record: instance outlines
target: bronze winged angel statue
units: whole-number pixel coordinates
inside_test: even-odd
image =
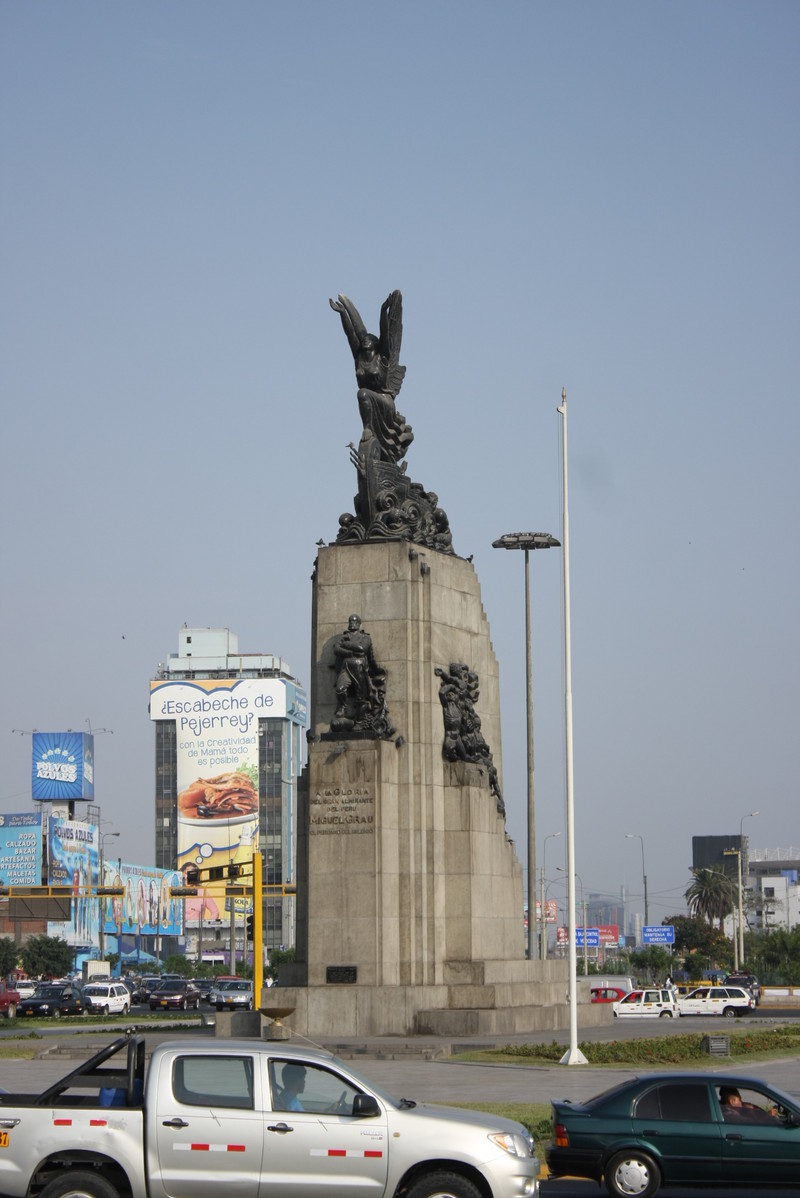
[[[398,363],[402,338],[402,294],[394,289],[383,303],[380,314],[380,333],[378,337],[368,332],[356,307],[347,296],[339,294],[337,300],[329,300],[333,310],[338,312],[353,355],[358,386],[357,398],[364,431],[362,438],[362,453],[396,464],[402,460],[413,439],[413,431],[395,405],[407,368]]]
[[[339,315],[353,356],[358,389],[357,398],[363,429],[358,447],[349,442],[350,459],[357,472],[358,492],[354,499],[355,514],[344,512],[339,518],[338,543],[359,543],[386,540],[403,540],[453,554],[452,538],[446,513],[439,506],[437,495],[409,477],[406,468],[405,455],[414,438],[413,430],[394,404],[407,370],[399,361],[402,336],[402,294],[394,289],[381,306],[379,335],[369,334],[355,305],[343,293],[328,302]]]

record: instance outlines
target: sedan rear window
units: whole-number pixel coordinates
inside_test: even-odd
[[[640,1097],[635,1108],[635,1117],[640,1118],[687,1122],[712,1122],[707,1084],[703,1083],[668,1083],[655,1087]]]

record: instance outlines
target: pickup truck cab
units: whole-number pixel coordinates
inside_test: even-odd
[[[357,1193],[382,1198],[537,1198],[539,1165],[530,1133],[518,1123],[492,1115],[393,1100],[328,1052],[280,1041],[189,1038],[156,1046],[145,1075],[145,1041],[122,1037],[39,1095],[0,1094],[0,1193],[11,1198],[195,1198],[326,1198],[332,1193],[348,1198]],[[116,1055],[121,1063],[106,1065]]]

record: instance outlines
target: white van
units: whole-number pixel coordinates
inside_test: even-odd
[[[120,983],[97,983],[86,985],[83,990],[84,1006],[90,1011],[100,1011],[103,1015],[114,1014],[120,1014],[127,1015],[130,1008],[130,994],[126,986]]]

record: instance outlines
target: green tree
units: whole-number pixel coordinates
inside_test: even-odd
[[[684,960],[684,970],[689,980],[694,982],[699,981],[703,978],[704,971],[710,967],[711,962],[709,957],[697,951],[688,952]]]
[[[269,962],[264,969],[264,977],[277,978],[282,964],[294,963],[296,955],[294,946],[290,949],[286,950],[274,949],[270,950],[270,957]]]
[[[726,916],[732,913],[737,898],[736,889],[731,878],[722,868],[716,867],[691,869],[693,880],[685,893],[691,915],[701,917],[713,925],[716,920],[721,931],[722,924]]]
[[[695,951],[702,953],[710,958],[716,956],[720,948],[720,933],[703,919],[697,916],[690,916],[675,914],[664,920],[663,924],[673,926],[675,930],[674,951],[678,953],[683,953]],[[722,940],[727,943],[727,939],[723,935]]]
[[[74,950],[65,940],[44,935],[30,937],[22,947],[21,952],[24,970],[32,976],[41,976],[60,977],[70,972],[73,968]]]
[[[192,976],[192,965],[183,954],[172,954],[166,958],[162,966],[163,972],[168,973],[176,974],[187,978]]]
[[[630,958],[631,964],[637,977],[647,979],[651,982],[655,982],[666,977],[672,970],[672,958],[668,951],[659,945],[648,945],[644,949],[631,953]]]
[[[0,939],[0,977],[6,977],[16,968],[19,957],[19,948],[13,940],[4,937]]]

